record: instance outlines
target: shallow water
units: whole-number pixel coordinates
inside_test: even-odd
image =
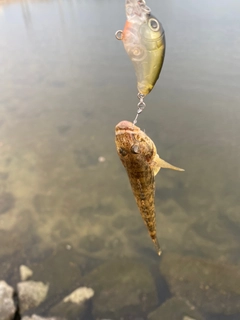
[[[121,43],[114,38],[115,31],[122,28],[125,22],[124,1],[98,1],[55,0],[51,1],[0,1],[0,230],[0,275],[13,285],[19,279],[18,268],[21,263],[37,268],[53,254],[64,249],[73,250],[80,259],[76,262],[83,275],[113,257],[133,257],[158,261],[152,244],[136,207],[126,174],[117,156],[114,143],[114,127],[121,120],[133,120],[137,107],[135,74]],[[163,171],[156,177],[156,201],[158,236],[161,245],[165,251],[177,252],[183,255],[189,254],[223,263],[240,265],[240,167],[240,149],[239,145],[240,129],[240,47],[239,0],[188,1],[180,4],[177,0],[156,2],[149,0],[148,4],[154,13],[161,21],[165,29],[167,44],[166,56],[161,76],[153,91],[146,99],[147,106],[137,123],[154,140],[161,158],[187,170],[183,173]],[[104,162],[99,161],[99,157],[104,157]]]

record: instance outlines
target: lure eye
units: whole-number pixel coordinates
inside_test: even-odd
[[[139,152],[139,146],[137,145],[133,145],[131,148],[131,152],[135,154],[138,154]]]
[[[150,18],[148,23],[151,29],[151,30],[156,31],[158,31],[160,27],[159,22],[154,18]]]
[[[126,156],[127,155],[127,151],[125,149],[121,148],[120,147],[118,151],[122,156]]]

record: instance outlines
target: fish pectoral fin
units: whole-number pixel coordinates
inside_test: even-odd
[[[184,169],[177,167],[174,166],[164,160],[160,158],[158,154],[157,154],[154,159],[152,163],[152,168],[155,176],[158,173],[161,168],[172,169],[172,170],[181,171],[185,171]]]

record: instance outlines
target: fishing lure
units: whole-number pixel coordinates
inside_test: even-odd
[[[138,107],[138,111],[135,119],[133,123],[136,124],[138,116],[143,110],[145,106],[144,97],[150,93],[158,79],[163,65],[165,53],[165,37],[163,28],[161,24],[151,13],[150,8],[146,5],[145,0],[126,0],[125,4],[127,20],[123,31],[119,29],[115,34],[116,38],[123,41],[124,47],[134,66],[137,79],[138,96],[139,100]]]

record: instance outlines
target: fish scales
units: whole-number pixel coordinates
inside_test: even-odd
[[[155,197],[155,176],[161,168],[167,168],[180,171],[184,171],[182,168],[175,167],[163,160],[158,156],[156,148],[152,140],[139,128],[128,121],[122,121],[116,126],[115,133],[115,140],[118,154],[127,172],[132,190],[138,207],[145,224],[148,230],[150,236],[156,248],[159,255],[161,254],[161,249],[157,240],[156,223],[155,205],[154,201]]]
[[[128,167],[125,166],[136,202],[140,211],[142,217],[144,221],[152,239],[156,246],[159,247],[158,242],[156,236],[156,223],[154,201],[155,191],[155,187],[154,176],[149,166],[144,163],[144,159],[139,160],[139,167],[131,165]]]

